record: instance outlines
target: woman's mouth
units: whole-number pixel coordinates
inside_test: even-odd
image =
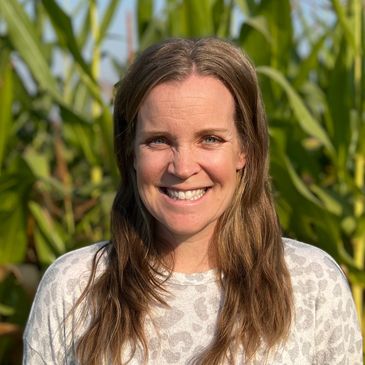
[[[206,188],[195,189],[189,190],[182,190],[167,188],[160,188],[161,191],[166,195],[175,200],[186,200],[193,201],[199,199],[203,196],[205,195],[209,188],[208,187]]]

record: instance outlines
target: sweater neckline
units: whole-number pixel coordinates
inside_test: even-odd
[[[218,269],[211,269],[204,272],[188,273],[176,272],[172,272],[170,277],[168,278],[167,283],[182,285],[203,285],[212,282],[218,281]]]

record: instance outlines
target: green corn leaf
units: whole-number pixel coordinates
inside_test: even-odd
[[[181,13],[182,2],[178,7],[175,0],[167,0],[165,11],[167,15],[166,22],[162,21],[159,17],[155,17],[153,13],[153,0],[137,0],[137,14],[138,40],[140,51],[157,42],[159,42],[165,33],[171,36],[176,36],[171,25],[175,26],[180,26],[186,22],[177,15],[177,13]],[[176,22],[170,21],[175,15],[179,20]],[[183,32],[179,32],[180,36],[187,35]],[[120,65],[116,68],[120,71]]]
[[[80,28],[79,33],[77,37],[77,42],[80,46],[82,50],[83,49],[91,33],[90,27],[91,27],[89,14],[86,12],[82,22],[82,24]]]
[[[11,131],[12,121],[12,110],[13,88],[13,72],[10,60],[9,54],[5,51],[3,51],[3,57],[0,61],[0,126],[0,176],[1,174],[2,166],[4,161],[6,148],[9,135]]]
[[[349,271],[348,269],[347,275],[351,283],[354,284],[361,285],[364,289],[365,287],[365,272],[364,270],[360,270],[354,267],[348,266]]]
[[[245,20],[240,32],[240,44],[246,52],[250,55],[257,65],[270,65],[275,68],[286,72],[288,68],[290,58],[288,54],[293,46],[293,29],[291,15],[291,4],[289,0],[283,0],[279,2],[275,1],[264,1],[256,2],[255,6],[249,5],[252,10]]]
[[[60,110],[63,123],[64,123],[63,130],[67,143],[74,146],[79,148],[83,151],[83,155],[88,161],[90,165],[94,165],[98,163],[98,159],[95,153],[95,141],[96,137],[93,129],[93,125],[89,123],[79,114],[73,113],[68,108],[61,107]]]
[[[115,165],[114,158],[114,154],[112,136],[112,131],[113,125],[112,120],[112,116],[108,108],[104,108],[103,112],[97,120],[98,125],[99,124],[102,136],[103,143],[105,156],[107,160],[109,166],[110,172],[115,182],[117,182],[119,178],[118,177],[118,173]]]
[[[358,154],[362,156],[363,159],[365,159],[365,122],[364,122],[362,123],[361,123],[358,129],[359,129],[359,133],[358,134],[359,136],[357,148]]]
[[[48,91],[53,98],[57,101],[63,110],[67,110],[69,114],[73,114],[76,119],[78,117],[69,105],[65,101],[60,93],[55,79],[51,73],[49,65],[43,55],[43,49],[42,45],[37,37],[35,30],[28,16],[16,0],[9,2],[0,1],[0,8],[7,22],[9,35],[14,45],[30,69],[34,77],[39,82],[41,89]],[[80,74],[83,81],[97,101],[102,105],[103,104],[99,88],[86,72]]]
[[[70,52],[73,57],[80,72],[80,77],[82,81],[87,87],[91,94],[100,105],[104,104],[102,99],[100,90],[93,76],[89,65],[87,64],[82,55],[80,49],[73,31],[72,23],[70,18],[54,0],[43,0],[42,3],[47,11],[53,25],[59,41],[62,46]],[[72,109],[63,98],[58,95],[56,99],[62,107]]]
[[[290,160],[285,152],[285,140],[286,136],[279,130],[273,127],[270,131],[272,136],[271,151],[271,159],[273,164],[277,164],[281,169],[285,168],[285,173],[289,178],[296,190],[298,192],[306,199],[317,206],[320,206],[320,202],[305,184],[295,170]],[[282,175],[282,171],[280,171],[277,176],[281,181]],[[274,175],[274,180],[276,177]]]
[[[264,65],[270,63],[271,53],[271,47],[272,39],[270,33],[268,21],[264,16],[257,15],[257,16],[248,17],[241,27],[239,37],[239,44],[244,50],[253,60],[256,65]],[[261,45],[260,47],[257,47],[257,43]]]
[[[245,19],[245,24],[249,25],[249,26],[257,31],[262,34],[268,43],[268,44],[272,44],[272,37],[269,28],[268,23],[266,18],[262,16],[257,16],[259,17],[252,17]]]
[[[35,176],[39,178],[43,178],[46,179],[50,177],[50,173],[49,158],[44,153],[40,153],[37,151],[31,146],[29,146],[26,150],[24,154],[24,158],[30,168]]]
[[[356,228],[356,220],[354,216],[347,216],[341,220],[341,227],[345,234],[350,235],[348,236],[353,235],[354,232]]]
[[[279,69],[285,72],[287,71],[289,58],[287,54],[292,49],[293,43],[293,28],[291,16],[291,0],[281,0],[280,2],[276,1],[262,1],[262,10],[259,14],[265,16],[268,22],[272,41],[271,44],[271,60],[270,65],[276,69]]]
[[[8,171],[0,176],[0,264],[9,263],[17,263],[23,261],[25,256],[27,241],[26,231],[27,223],[27,210],[26,206],[32,186],[34,182],[34,177],[23,159],[18,158],[8,166]]]
[[[75,60],[80,66],[84,72],[88,77],[94,81],[89,67],[82,56],[81,52],[73,31],[72,23],[70,18],[57,3],[56,1],[52,0],[42,0],[42,3],[47,12],[50,19],[53,25],[59,41],[62,46],[67,49],[73,56]]]
[[[364,239],[365,235],[365,214],[360,217],[356,219],[356,230],[354,234],[355,237],[359,237],[359,238],[363,237]]]
[[[295,76],[293,83],[295,87],[299,87],[309,79],[309,75],[313,68],[317,67],[318,60],[318,56],[328,35],[329,32],[326,32],[311,46],[309,54],[304,58],[306,59],[301,60],[300,65],[298,72]]]
[[[22,57],[43,90],[50,92],[55,98],[60,98],[58,87],[55,79],[52,75],[48,64],[43,55],[43,49],[32,23],[23,8],[17,0],[12,1],[0,1],[0,9],[6,22],[8,29],[8,33],[14,46]]]
[[[233,7],[233,0],[228,1],[220,0],[215,0],[213,7],[213,18],[214,22],[215,34],[219,37],[223,38],[227,38],[230,36],[231,24],[231,19]]]
[[[107,32],[112,21],[114,16],[116,15],[121,2],[120,0],[110,0],[109,4],[106,7],[106,9],[102,20],[100,25],[98,37],[96,40],[96,46],[99,46],[104,39]]]
[[[183,37],[189,37],[189,30],[187,17],[188,15],[186,9],[186,3],[184,2],[179,3],[174,0],[168,0],[168,13],[167,24],[169,35],[176,37],[178,36]]]
[[[257,68],[257,72],[266,76],[270,78],[279,84],[283,89],[286,93],[291,107],[301,128],[309,135],[319,140],[328,150],[332,154],[334,153],[334,149],[332,144],[328,136],[325,131],[319,123],[314,119],[305,105],[298,94],[281,73],[281,72],[270,67],[265,66],[261,66]]]
[[[206,36],[214,34],[213,17],[213,6],[212,1],[208,0],[198,0],[200,1],[192,0],[183,0],[186,5],[186,18],[188,23],[189,29],[188,27],[190,37],[199,37]]]
[[[46,210],[42,208],[39,204],[34,201],[30,201],[28,204],[29,209],[33,216],[35,220],[40,231],[44,236],[51,248],[59,255],[65,252],[66,247],[64,242],[60,235],[59,235],[54,227],[54,224],[51,217],[49,215]]]
[[[0,303],[0,315],[3,316],[11,316],[15,313],[15,309],[14,308],[4,304]]]
[[[54,249],[53,245],[50,245],[49,242],[45,236],[42,232],[38,227],[35,228],[34,235],[35,246],[37,253],[37,255],[42,265],[49,265],[56,259],[59,254],[59,252],[58,251]]]
[[[0,216],[0,233],[1,237],[0,252],[0,264],[21,262],[24,258],[26,246],[26,221],[25,210],[22,201],[22,195],[16,188],[16,186],[1,186],[6,189],[0,191],[0,199],[1,203]]]
[[[149,27],[150,24],[153,20],[153,1],[151,0],[138,0],[137,3],[137,18],[138,34],[140,38],[140,39],[144,37],[145,33]]]
[[[326,209],[337,216],[339,216],[343,213],[343,209],[341,203],[335,199],[332,195],[323,188],[313,183],[310,187],[311,191],[313,191],[319,198],[323,204]]]
[[[283,159],[287,170],[292,181],[294,185],[298,191],[300,193],[307,199],[313,203],[318,205],[320,204],[318,200],[311,192],[298,175],[295,170],[292,164],[287,156],[283,156]]]
[[[339,0],[332,0],[332,5],[337,15],[337,17],[340,23],[347,40],[347,41],[355,50],[355,36],[351,23],[348,19],[346,15],[344,6],[342,5],[341,4]]]
[[[329,76],[328,88],[326,93],[327,103],[333,124],[333,135],[332,140],[337,153],[337,167],[343,174],[347,170],[348,158],[349,148],[351,141],[351,132],[350,111],[352,107],[354,95],[353,92],[353,86],[351,85],[352,75],[352,63],[348,56],[349,52],[348,45],[342,38],[339,45],[339,49],[336,55],[334,67]]]
[[[0,248],[0,264],[17,263],[23,261],[25,256],[27,240],[26,235],[26,219],[24,210],[20,200],[17,201],[12,210],[0,210],[0,219],[1,223],[0,228],[1,241]],[[7,202],[3,201],[8,197],[0,193],[0,198],[3,204]]]

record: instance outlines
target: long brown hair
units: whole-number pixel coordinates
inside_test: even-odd
[[[255,71],[247,57],[237,48],[228,42],[213,38],[195,40],[173,39],[153,46],[144,51],[130,67],[118,88],[114,105],[114,137],[116,158],[121,177],[121,183],[113,204],[111,216],[112,235],[111,244],[105,248],[107,260],[106,267],[100,275],[96,275],[100,255],[95,255],[90,281],[76,305],[83,308],[82,320],[88,315],[91,319],[86,330],[77,342],[77,358],[81,364],[95,365],[107,360],[115,364],[123,364],[122,353],[130,345],[130,357],[139,346],[148,359],[147,343],[144,331],[144,319],[152,305],[159,303],[165,304],[163,282],[158,272],[162,264],[158,250],[155,246],[151,217],[142,204],[137,191],[133,163],[133,146],[138,111],[149,91],[158,84],[173,80],[183,80],[193,73],[215,77],[224,83],[234,97],[236,106],[236,124],[247,159],[244,169],[239,173],[236,191],[230,207],[219,219],[212,242],[216,252],[224,300],[218,319],[215,335],[212,343],[196,360],[196,364],[220,364],[225,361],[233,362],[235,352],[242,346],[247,360],[252,359],[262,345],[266,352],[285,341],[289,332],[292,316],[292,291],[289,274],[285,264],[281,232],[271,197],[268,170],[268,137],[267,126]]]

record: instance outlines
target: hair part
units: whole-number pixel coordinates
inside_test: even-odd
[[[268,136],[266,120],[255,71],[248,58],[239,49],[228,42],[213,38],[206,38],[198,40],[172,39],[153,46],[144,51],[130,67],[117,90],[114,108],[114,141],[116,158],[121,177],[121,182],[114,201],[111,214],[112,243],[106,250],[107,262],[106,269],[96,277],[97,259],[93,264],[90,280],[76,306],[89,306],[91,321],[77,345],[77,357],[80,364],[97,365],[110,358],[113,364],[124,364],[129,362],[121,357],[124,349],[131,348],[131,358],[139,345],[144,354],[144,361],[148,360],[148,348],[144,331],[144,320],[151,307],[157,303],[165,305],[163,281],[159,273],[162,264],[159,250],[154,243],[154,234],[151,223],[152,219],[139,198],[133,164],[133,148],[138,112],[146,96],[156,85],[171,81],[182,81],[193,73],[217,78],[229,89],[235,101],[235,122],[246,157],[246,166],[238,172],[236,192],[230,207],[219,219],[211,245],[216,253],[224,301],[218,319],[215,336],[211,345],[196,358],[195,364],[208,365],[221,364],[225,358],[232,363],[238,348],[242,346],[247,360],[253,359],[261,346],[268,352],[287,339],[291,323],[293,303],[290,277],[285,262],[280,228],[271,195],[268,171]],[[85,310],[82,320],[86,320],[87,314]]]

